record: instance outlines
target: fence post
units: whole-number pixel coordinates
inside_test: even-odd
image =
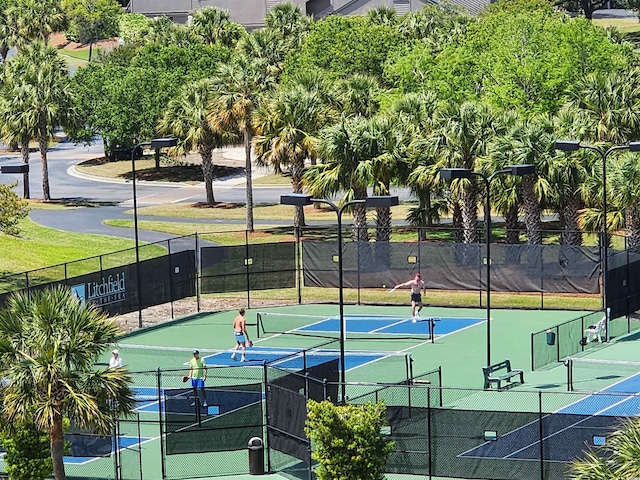
[[[174,291],[173,286],[174,282],[173,277],[173,270],[171,250],[171,239],[167,239],[167,246],[169,265],[169,281],[170,295],[171,315],[171,319],[174,320]]]
[[[300,229],[302,228],[298,225],[294,226],[295,238],[295,257],[294,255],[295,265],[296,279],[298,298],[298,305],[302,304],[302,297],[303,273],[303,269],[301,263],[302,258],[301,251],[302,246],[300,238],[301,238]]]
[[[197,232],[195,234],[195,244],[196,266],[197,273],[196,276],[196,294],[197,312],[200,313],[200,294],[202,278],[202,255],[200,251],[199,240]]]
[[[264,418],[265,428],[263,429],[264,435],[264,440],[263,442],[266,453],[267,459],[267,469],[270,474],[272,470],[270,453],[269,432],[269,396],[270,386],[268,382],[268,369],[266,361],[263,361],[263,378],[265,398],[265,403],[264,401],[265,409]]]
[[[251,308],[250,307],[250,281],[249,250],[249,231],[245,229],[245,258],[246,276],[247,298],[247,309]]]
[[[540,479],[545,480],[544,469],[544,458],[543,451],[544,453],[543,440],[544,436],[543,421],[542,423],[543,418],[542,409],[543,411],[542,402],[542,391],[539,391],[539,427],[540,443],[539,441],[540,449]]]
[[[161,369],[158,367],[156,377],[157,388],[158,404],[158,410],[159,434],[160,448],[161,466],[161,470],[162,480],[166,479],[166,464],[164,444],[163,424],[162,409],[163,402],[162,395],[162,390]]]
[[[428,450],[428,475],[430,480],[433,476],[432,463],[433,465],[432,448],[432,433],[431,410],[431,387],[427,384],[427,428]]]
[[[121,477],[119,465],[119,459],[120,453],[119,446],[120,442],[119,441],[120,419],[116,418],[114,433],[113,443],[114,447],[114,476],[115,480],[120,480]]]

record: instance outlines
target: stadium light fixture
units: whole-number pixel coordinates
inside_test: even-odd
[[[313,203],[320,203],[328,205],[337,215],[338,247],[339,300],[340,336],[339,338],[340,350],[341,377],[341,402],[346,403],[346,368],[345,355],[346,323],[344,315],[344,303],[343,252],[342,225],[342,215],[347,207],[363,203],[365,207],[380,208],[395,206],[399,204],[399,200],[397,196],[371,196],[364,199],[359,199],[346,202],[339,206],[329,200],[313,198],[309,195],[305,194],[288,194],[280,196],[280,203],[284,205],[302,206],[309,205]]]
[[[486,317],[487,331],[486,335],[487,341],[487,366],[491,365],[491,276],[491,256],[490,252],[491,238],[491,218],[490,195],[490,186],[492,181],[499,175],[510,175],[519,176],[535,174],[535,166],[528,164],[520,164],[518,165],[511,165],[494,172],[488,177],[482,173],[463,168],[447,168],[441,169],[439,173],[441,179],[467,179],[476,176],[482,179],[485,184],[485,211],[484,215],[486,250]]]
[[[142,328],[142,301],[141,303],[142,291],[140,274],[139,235],[138,225],[137,204],[136,178],[135,161],[135,153],[139,148],[147,146],[157,149],[172,147],[177,146],[177,138],[169,137],[171,138],[156,138],[146,142],[142,142],[135,145],[131,152],[132,176],[132,192],[133,198],[134,220],[135,256],[136,255],[136,278],[138,302],[138,318],[139,328]]]

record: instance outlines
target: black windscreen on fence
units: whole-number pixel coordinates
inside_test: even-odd
[[[611,253],[608,258],[608,269],[606,281],[606,297],[608,305],[611,309],[611,319],[640,310],[640,253],[630,249],[627,250],[615,252]]]
[[[166,455],[178,454],[239,450],[246,449],[249,439],[256,436],[261,437],[263,429],[262,383],[255,383],[205,389],[207,406],[203,406],[194,398],[193,389],[166,389],[164,395],[165,411]]]
[[[255,244],[236,246],[222,246],[206,247],[201,249],[201,287],[203,293],[211,293],[284,288],[292,288],[296,286],[295,278],[296,270],[296,242],[282,242],[280,243]]]
[[[349,288],[379,288],[404,282],[415,271],[420,271],[428,289],[473,290],[485,289],[486,245],[425,242],[387,243],[347,242],[343,245],[344,251],[343,285]],[[534,291],[576,293],[599,293],[599,250],[595,247],[574,247],[551,245],[512,245],[494,244],[492,248],[492,289],[496,291],[529,292]],[[337,263],[337,242],[317,241],[302,241],[305,286],[337,287],[339,282]]]
[[[339,359],[334,359],[314,365],[299,373],[289,372],[269,381],[270,386],[271,384],[305,395],[309,398],[318,401],[327,399],[337,401],[339,376]],[[276,368],[271,367],[271,370],[276,370]]]
[[[138,269],[133,265],[127,265],[67,279],[66,283],[77,296],[86,301],[96,304],[112,315],[124,314],[138,309],[140,299],[142,308],[164,303],[195,295],[196,280],[195,251],[189,250],[147,260],[141,261]],[[140,297],[138,297],[138,290],[137,276],[140,272]]]
[[[271,383],[267,390],[267,412],[269,420],[268,437],[269,448],[303,461],[307,461],[309,457],[308,448],[308,441],[304,432],[304,428],[307,414],[306,407],[307,400],[304,395],[287,389]]]

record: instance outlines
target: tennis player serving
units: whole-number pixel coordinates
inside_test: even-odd
[[[414,321],[420,317],[419,311],[420,312],[423,306],[421,292],[422,290],[426,296],[426,289],[425,282],[421,278],[421,274],[417,272],[414,278],[406,282],[397,285],[392,289],[395,290],[398,288],[407,287],[411,287],[411,315]]]

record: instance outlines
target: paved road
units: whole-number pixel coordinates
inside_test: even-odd
[[[71,211],[33,210],[30,215],[35,222],[44,226],[69,231],[110,235],[131,238],[135,237],[132,229],[107,226],[102,223],[105,219],[131,219],[133,215],[124,213],[132,208],[132,183],[127,181],[101,179],[80,175],[73,167],[80,162],[103,155],[102,142],[98,141],[89,146],[60,143],[50,150],[48,156],[50,191],[53,199],[59,199],[93,202],[107,202],[108,206],[79,208]],[[204,202],[206,198],[203,185],[169,184],[150,183],[138,181],[136,185],[138,207],[179,202]],[[220,202],[244,203],[246,195],[242,177],[214,181],[215,199]],[[281,194],[291,192],[290,186],[254,186],[254,202],[259,203],[277,203]],[[32,152],[30,159],[30,189],[32,199],[42,199],[41,166],[39,152]],[[164,240],[174,236],[153,232],[139,231],[140,241],[151,242]],[[19,154],[2,154],[0,158],[0,165],[13,165],[22,163]],[[22,175],[0,175],[0,182],[9,183],[18,180],[17,193],[22,195]],[[225,220],[188,220],[194,223],[225,223],[237,225],[240,230],[245,224],[244,220],[233,221]],[[392,193],[408,199],[409,194],[405,189]],[[180,221],[175,218],[160,219],[156,217],[149,217],[155,220]],[[284,225],[292,225],[293,215],[291,221],[279,221]],[[144,220],[145,216],[139,216],[139,220]],[[256,225],[263,223],[256,220]]]

